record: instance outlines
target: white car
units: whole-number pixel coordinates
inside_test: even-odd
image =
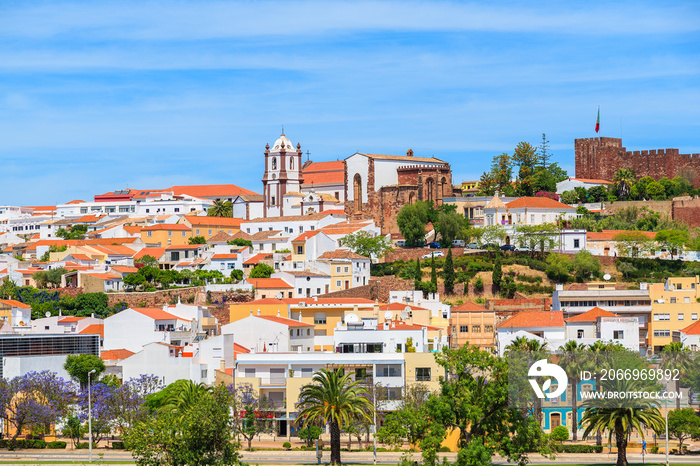
[[[429,259],[433,257],[437,258],[439,257],[443,257],[446,255],[441,251],[434,251],[436,252],[432,252],[423,256],[421,256],[421,259]]]

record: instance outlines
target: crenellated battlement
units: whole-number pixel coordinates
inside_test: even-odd
[[[620,138],[595,137],[594,138],[575,139],[575,153],[576,177],[581,178],[603,179],[612,181],[616,172],[622,168],[628,168],[634,171],[638,179],[648,175],[657,180],[666,177],[671,179],[680,174],[691,179],[696,187],[700,185],[700,156],[696,154],[680,154],[678,149],[674,148],[633,151],[627,151]]]

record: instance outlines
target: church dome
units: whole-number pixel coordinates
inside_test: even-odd
[[[283,149],[288,151],[293,150],[293,146],[290,140],[286,138],[285,134],[283,132],[279,139],[277,139],[271,149],[271,151],[278,152]]]

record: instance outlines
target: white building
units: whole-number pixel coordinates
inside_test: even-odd
[[[572,340],[584,345],[590,345],[597,341],[619,343],[629,350],[639,352],[639,340],[638,336],[639,322],[638,317],[621,317],[608,311],[595,307],[588,311],[566,319],[566,341]]]
[[[533,335],[537,337],[547,344],[547,348],[551,351],[556,350],[565,343],[565,324],[562,311],[521,311],[496,326],[497,336],[498,354],[502,357],[510,343],[520,336],[524,336],[530,340]]]
[[[222,333],[235,335],[235,342],[255,352],[305,352],[314,351],[314,325],[280,316],[253,315],[251,310],[251,315],[223,326]]]
[[[692,324],[686,327],[679,331],[673,331],[673,341],[676,342],[677,341],[682,343],[684,347],[688,348],[692,351],[696,351],[700,350],[700,321],[697,321]]]
[[[192,342],[196,333],[196,322],[182,318],[158,308],[129,308],[104,319],[104,350],[125,349],[138,353],[146,344],[154,342],[162,343],[169,345],[183,346]]]
[[[282,231],[285,236],[294,237],[308,231],[318,230],[332,224],[344,222],[347,216],[343,213],[334,211],[330,213],[322,213],[300,216],[270,217],[266,218],[259,218],[247,221],[241,223],[241,231],[251,235],[264,231]]]
[[[570,177],[566,180],[561,181],[556,184],[556,193],[561,194],[566,191],[570,191],[575,190],[576,187],[581,187],[587,190],[597,186],[602,186],[606,188],[613,183],[609,182],[611,181],[592,179],[575,178]]]
[[[319,273],[306,270],[289,270],[273,273],[270,278],[279,278],[290,284],[294,288],[293,297],[296,298],[312,297],[327,294],[330,290],[331,278],[330,273]]]

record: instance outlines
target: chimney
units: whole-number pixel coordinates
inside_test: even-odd
[[[250,312],[250,316],[253,316],[253,311],[251,308]]]
[[[261,311],[259,308],[257,311],[257,316],[260,316],[261,315]]]
[[[303,311],[299,310],[298,321],[301,322],[302,322],[302,312]]]
[[[277,317],[280,317],[280,312],[278,308],[277,313]]]
[[[412,149],[409,148],[407,151],[407,157],[413,157],[413,153]]]

